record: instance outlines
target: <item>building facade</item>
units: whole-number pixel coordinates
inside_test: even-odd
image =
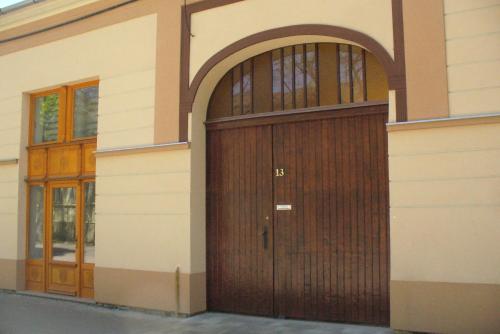
[[[47,0],[0,14],[0,289],[60,294],[93,299],[98,303],[189,315],[209,310],[270,316],[386,325],[399,330],[447,333],[495,333],[500,327],[500,62],[500,4],[499,0],[198,0]]]

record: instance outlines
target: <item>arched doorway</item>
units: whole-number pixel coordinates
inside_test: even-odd
[[[289,46],[263,53],[238,64],[223,76],[214,91],[210,100],[207,117],[207,295],[209,310],[306,319],[383,324],[389,323],[389,270],[387,141],[385,127],[388,111],[387,80],[382,67],[372,54],[358,46],[335,43],[310,43]]]

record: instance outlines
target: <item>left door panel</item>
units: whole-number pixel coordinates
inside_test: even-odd
[[[27,236],[28,244],[27,249],[26,272],[26,288],[35,291],[45,291],[45,267],[44,263],[45,253],[45,240],[46,194],[46,189],[43,183],[33,183],[28,188],[28,197],[29,205],[27,210],[29,219],[28,224]]]
[[[272,174],[271,126],[261,126],[208,132],[207,143],[208,170],[207,237],[207,290],[208,308],[215,311],[232,312],[269,316],[273,314],[273,285]]]

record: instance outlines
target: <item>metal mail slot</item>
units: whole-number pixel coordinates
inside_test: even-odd
[[[292,210],[292,205],[290,204],[280,204],[276,205],[276,210],[280,211],[285,210]]]

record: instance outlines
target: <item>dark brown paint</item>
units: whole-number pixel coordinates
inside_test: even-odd
[[[270,122],[238,125],[236,120],[226,122],[226,127],[208,123],[207,146],[207,276],[208,306],[210,310],[316,320],[339,321],[387,325],[389,321],[388,275],[389,265],[387,145],[386,136],[387,104],[369,104],[344,109],[313,111],[284,115],[280,118],[260,117]],[[276,204],[292,204],[292,211],[276,211]],[[276,168],[283,168],[286,175],[277,177],[274,173]]]

